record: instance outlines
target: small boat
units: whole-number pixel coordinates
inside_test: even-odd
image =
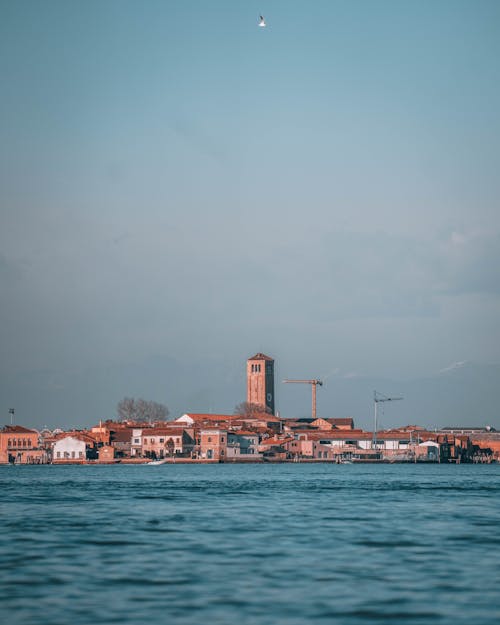
[[[167,463],[168,460],[166,459],[162,459],[158,460],[155,460],[145,463],[147,465],[161,465]]]

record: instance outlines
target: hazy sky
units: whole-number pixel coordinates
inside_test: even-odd
[[[232,410],[234,397],[244,399],[243,361],[259,350],[276,357],[281,377],[361,376],[403,379],[431,375],[457,361],[500,363],[500,2],[476,0],[313,1],[275,0],[144,0],[26,1],[0,0],[0,370],[3,380],[0,408],[4,415],[13,404],[29,423],[48,411],[40,391],[40,378],[79,397],[73,413],[93,419],[110,414],[120,396],[104,392],[97,408],[84,403],[94,387],[71,389],[71,380],[98,379],[101,371],[137,367],[156,359],[179,363],[195,392],[212,383],[202,379],[206,368],[225,374],[237,369],[241,386],[229,398],[213,393],[207,410]],[[166,380],[164,396],[146,397],[188,411]],[[55,400],[49,412],[63,422],[65,416]],[[268,28],[257,28],[259,12],[266,16]],[[145,394],[138,382],[131,392]]]

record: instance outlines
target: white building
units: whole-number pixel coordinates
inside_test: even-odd
[[[86,445],[84,441],[72,436],[67,436],[56,441],[53,447],[53,463],[73,461],[84,461],[86,458]]]
[[[137,457],[141,456],[142,450],[142,435],[143,429],[135,428],[132,430],[131,443],[131,457]]]

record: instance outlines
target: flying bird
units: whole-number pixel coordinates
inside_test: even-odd
[[[264,18],[261,14],[259,17],[259,21],[258,26],[264,28],[262,27],[266,27],[266,23]]]

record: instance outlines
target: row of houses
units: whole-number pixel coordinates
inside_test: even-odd
[[[162,459],[213,462],[309,461],[338,462],[348,461],[485,462],[500,459],[500,434],[491,429],[475,429],[465,433],[448,428],[437,432],[430,432],[419,426],[407,426],[403,428],[374,433],[355,428],[353,419],[281,419],[265,412],[248,416],[187,413],[173,421],[146,424],[141,423],[106,421],[87,430],[55,431],[43,430],[39,432],[18,425],[5,427],[0,433],[0,463],[37,464],[50,462],[56,464],[99,462],[103,463],[126,462],[143,462]]]

